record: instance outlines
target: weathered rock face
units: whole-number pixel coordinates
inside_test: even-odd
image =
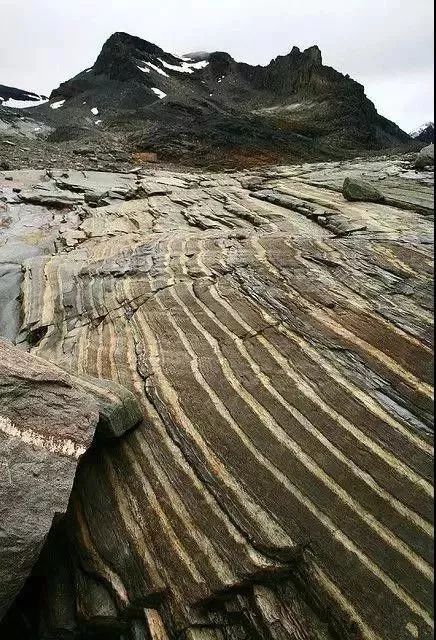
[[[433,188],[431,174],[416,174],[407,158],[273,168],[226,174],[153,170],[133,174],[71,173],[66,180],[59,170],[38,189],[42,175],[13,173],[14,183],[25,190],[88,195],[75,205],[55,234],[54,249],[23,260],[21,322],[16,340],[36,354],[77,374],[117,381],[136,396],[143,419],[137,428],[90,451],[79,468],[65,524],[32,575],[43,598],[26,593],[2,624],[6,632],[26,621],[21,638],[237,640],[429,639],[432,634],[432,318],[431,309]],[[382,192],[385,203],[347,202],[341,192],[345,177],[363,178]],[[9,239],[22,205],[18,197],[7,205]]]
[[[90,396],[78,391],[73,387],[69,376],[51,364],[18,349],[0,340],[0,591],[0,618],[17,595],[37,558],[56,514],[65,513],[79,459],[90,445],[99,416],[98,405]]]

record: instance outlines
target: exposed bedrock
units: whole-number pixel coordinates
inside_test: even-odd
[[[18,188],[51,197],[44,238],[34,237],[35,251],[20,262],[19,326],[13,336],[20,347],[82,379],[82,390],[100,399],[100,413],[114,392],[108,384],[122,385],[122,418],[111,422],[110,437],[97,440],[80,462],[66,517],[53,530],[33,573],[0,627],[2,638],[26,640],[334,640],[427,640],[432,636],[433,462],[432,349],[433,175],[414,172],[409,158],[381,159],[220,173],[178,172],[157,169],[132,173],[72,172],[64,179],[60,170],[45,178],[39,173],[12,172]],[[21,217],[42,206],[10,196],[0,255],[10,242],[31,242]],[[348,202],[341,193],[345,177],[362,179],[378,188],[385,202]],[[87,196],[61,211],[53,202],[62,195]]]

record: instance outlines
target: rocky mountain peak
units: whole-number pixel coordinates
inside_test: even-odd
[[[180,160],[182,156],[191,164],[210,156],[220,156],[253,157],[255,163],[259,157],[273,159],[322,158],[342,155],[344,149],[355,151],[387,147],[409,141],[409,136],[393,123],[381,117],[365,95],[363,86],[332,68],[324,65],[319,47],[314,45],[303,50],[294,46],[289,53],[276,57],[266,66],[256,66],[236,61],[228,52],[216,51],[211,53],[199,51],[183,56],[168,52],[151,42],[123,32],[115,32],[104,44],[93,66],[80,72],[53,91],[48,104],[39,108],[38,114],[46,125],[53,127],[55,141],[76,139],[77,135],[95,136],[116,135],[135,152],[151,152],[169,160]]]
[[[99,57],[112,54],[113,55],[118,55],[121,53],[125,55],[139,53],[147,55],[159,55],[163,53],[163,49],[153,43],[139,37],[128,34],[124,32],[116,32],[110,36],[104,44]]]
[[[300,49],[298,46],[293,46],[289,54],[285,56],[281,56],[289,59],[293,61],[302,61],[309,62],[315,65],[322,66],[322,54],[320,49],[316,44],[302,51]]]
[[[165,53],[162,49],[152,43],[135,36],[122,32],[118,32],[110,36],[103,46],[101,51],[94,65],[93,69],[96,74],[104,74],[111,78],[116,79],[123,80],[131,78],[133,68],[132,61],[138,60],[139,61],[145,58],[161,56]]]
[[[314,45],[310,47],[303,51],[303,55],[305,55],[307,59],[308,59],[315,64],[321,66],[323,62],[322,59],[322,54],[320,48],[316,45]]]
[[[418,129],[411,133],[411,137],[421,142],[430,144],[434,142],[434,122],[426,122],[420,127]]]

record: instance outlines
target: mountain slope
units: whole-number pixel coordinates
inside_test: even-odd
[[[133,150],[154,151],[168,159],[186,157],[194,160],[208,156],[267,156],[272,160],[320,157],[325,158],[364,149],[376,149],[397,145],[411,139],[393,123],[378,114],[373,104],[365,95],[363,86],[322,63],[321,51],[315,46],[301,52],[296,46],[288,55],[278,57],[265,67],[236,62],[229,54],[222,52],[178,57],[145,40],[123,33],[115,33],[105,43],[93,67],[83,71],[54,90],[50,97],[50,103],[41,107],[41,114],[57,128],[53,139],[65,139],[76,136],[76,128],[85,128],[90,136],[105,131],[121,133]]]

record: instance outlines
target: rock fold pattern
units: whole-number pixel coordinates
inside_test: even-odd
[[[73,173],[65,178],[13,173],[23,191],[62,199],[78,198],[76,204],[63,204],[64,222],[54,236],[52,251],[44,247],[23,262],[21,318],[17,341],[37,355],[78,375],[110,380],[127,388],[141,406],[140,425],[92,449],[79,466],[55,570],[42,562],[35,572],[46,580],[49,596],[38,605],[46,637],[213,640],[356,639],[426,639],[432,636],[432,334],[431,300],[433,203],[430,176],[415,174],[402,159],[287,167],[222,174],[180,173],[156,170],[133,174]],[[340,193],[346,176],[372,181],[384,196],[384,203],[347,202]],[[19,195],[8,204],[9,234],[13,236],[14,215],[41,205],[19,201]],[[54,221],[60,209],[51,208]]]

